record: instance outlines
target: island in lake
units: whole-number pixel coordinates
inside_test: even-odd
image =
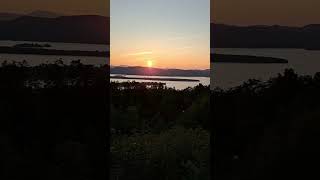
[[[211,58],[211,62],[214,63],[253,63],[267,64],[270,63],[288,63],[288,60],[280,58],[268,57],[257,56],[241,55],[236,55],[218,54],[212,54]]]
[[[15,45],[14,47],[0,46],[0,53],[9,54],[25,54],[44,55],[56,55],[75,56],[81,56],[100,57],[109,57],[109,52],[107,51],[89,51],[69,50],[63,50],[47,49],[43,48],[27,47],[25,46],[30,46],[30,44],[28,45],[21,45],[17,47]],[[25,47],[20,47],[23,46]]]
[[[21,44],[17,44],[12,47],[15,48],[48,48],[52,46],[50,44],[46,44],[30,43],[23,43]]]

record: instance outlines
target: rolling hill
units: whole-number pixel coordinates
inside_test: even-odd
[[[315,24],[302,27],[298,27],[274,26],[236,26],[221,24],[217,24],[211,23],[211,47],[222,48],[289,48],[316,49],[320,50],[320,25]]]
[[[0,15],[0,21],[8,21],[13,20],[17,18],[23,16],[21,14],[11,13],[1,12]]]
[[[26,15],[27,16],[37,17],[48,18],[55,18],[59,17],[64,16],[64,15],[53,12],[48,11],[36,10],[38,11],[34,11]]]
[[[109,17],[100,16],[94,15],[82,15],[78,16],[64,16],[53,18],[48,18],[28,16],[23,16],[12,20],[0,21],[0,40],[32,41],[51,42],[83,43],[100,44],[109,44],[110,35],[109,31],[110,27]]]

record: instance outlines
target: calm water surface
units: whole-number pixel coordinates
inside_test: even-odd
[[[234,63],[230,64],[216,63],[211,63],[211,88],[218,87],[227,88],[236,86],[241,84],[245,81],[249,79],[255,79],[266,80],[277,75],[278,73],[282,73],[286,68],[292,68],[298,73],[302,75],[313,75],[317,72],[320,72],[320,51],[312,51],[300,49],[218,49],[218,48],[213,51],[217,53],[240,55],[246,55],[261,56],[281,58],[287,59],[290,62],[287,64],[244,64]]]
[[[206,85],[206,86],[210,84],[210,78],[208,77],[184,77],[166,76],[147,76],[129,75],[121,75],[124,76],[128,77],[145,78],[168,78],[187,79],[193,79],[198,80],[201,82],[196,82],[178,81],[162,81],[146,80],[142,80],[138,79],[134,80],[135,79],[130,80],[126,79],[110,79],[110,81],[117,82],[126,82],[130,81],[141,82],[156,82],[165,83],[167,87],[176,88],[174,89],[181,90],[190,87],[194,87],[200,84],[201,83],[202,85]],[[115,74],[110,74],[113,75],[117,75]]]
[[[80,61],[84,64],[101,65],[109,64],[109,58],[101,57],[94,57],[76,56],[72,56],[50,55],[38,55],[10,54],[1,54],[0,52],[0,64],[4,61],[12,62],[13,61],[20,62],[24,60],[25,60],[29,63],[28,64],[33,66],[38,65],[44,63],[52,63],[57,60],[62,60],[65,64],[69,64],[71,61],[78,60],[82,60]],[[0,41],[0,46],[13,46],[17,44],[28,43],[49,44],[53,47],[51,47],[47,49],[68,50],[93,51],[109,51],[109,45],[91,44],[69,43],[63,43],[43,42],[39,42],[31,41],[33,42],[23,41]]]
[[[102,65],[109,64],[110,60],[109,58],[99,57],[70,56],[52,55],[40,55],[8,54],[0,54],[0,64],[4,61],[12,62],[13,61],[17,62],[21,62],[26,59],[29,65],[33,66],[38,65],[44,63],[52,63],[58,60],[62,60],[65,64],[69,64],[72,61],[77,60],[81,60],[82,64]],[[109,51],[109,45],[90,44],[68,43],[41,42],[31,41],[33,42],[27,41],[0,41],[0,46],[13,46],[17,44],[27,43],[48,44],[52,45],[47,49],[68,50],[93,51]],[[160,82],[165,83],[167,87],[178,89],[184,89],[188,87],[192,87],[196,86],[200,83],[204,85],[210,85],[210,78],[206,77],[171,77],[155,76],[151,76],[154,78],[183,78],[200,80],[200,82],[167,81],[136,80],[114,79],[110,81],[115,81],[122,82],[126,81],[147,82]],[[147,76],[132,76],[128,75],[128,77],[149,77]]]

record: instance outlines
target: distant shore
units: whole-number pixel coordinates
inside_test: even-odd
[[[305,48],[305,50],[314,51],[319,51],[320,49],[320,47],[307,47],[309,48]]]
[[[187,79],[173,78],[156,78],[140,77],[142,78],[138,77],[134,77],[118,76],[110,76],[110,79],[120,79],[135,80],[145,80],[160,81],[174,81],[189,82],[200,82],[200,80],[191,79]]]

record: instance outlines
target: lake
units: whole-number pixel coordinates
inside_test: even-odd
[[[101,57],[96,57],[74,56],[50,55],[41,55],[19,54],[0,54],[0,64],[4,61],[13,62],[11,61],[21,62],[25,59],[29,65],[34,66],[44,63],[52,63],[58,60],[62,60],[65,64],[69,64],[72,61],[76,60],[80,60],[84,64],[98,65],[96,66],[102,65],[109,64],[110,60],[109,58]],[[52,46],[46,49],[67,50],[92,51],[109,51],[109,45],[93,44],[67,43],[46,42],[26,41],[0,41],[0,46],[13,46],[17,44],[29,43],[40,44],[49,44]],[[201,83],[204,85],[210,85],[210,78],[206,77],[170,77],[156,76],[152,76],[152,78],[162,78],[193,79],[201,81],[199,82],[175,81],[171,81],[137,80],[113,79],[110,81],[117,81],[122,82],[126,81],[147,82],[157,82],[166,83],[166,86],[177,89],[184,89],[188,87],[193,87]],[[128,76],[126,77],[138,77],[143,78],[149,76]]]
[[[165,83],[167,87],[174,88],[178,90],[182,90],[189,87],[194,87],[198,85],[200,83],[207,86],[208,85],[210,84],[210,78],[208,77],[185,77],[167,76],[149,76],[131,75],[120,75],[132,78],[169,78],[184,79],[188,79],[199,80],[199,82],[178,81],[164,81],[148,80],[134,79],[130,80],[126,79],[110,79],[111,82],[126,82],[130,81],[141,82],[156,82]],[[116,76],[120,74],[111,74],[112,76]]]
[[[252,79],[267,80],[271,77],[275,77],[278,73],[282,73],[287,68],[291,68],[295,70],[298,74],[305,75],[314,75],[315,73],[320,71],[320,51],[314,51],[299,49],[232,49],[216,48],[213,52],[221,54],[242,55],[263,56],[268,57],[283,58],[288,60],[290,62],[287,64],[244,64],[234,63],[230,64],[226,63],[211,63],[211,88],[218,87],[224,88],[228,88],[236,86],[241,84],[248,79]]]
[[[80,61],[84,64],[101,65],[109,64],[109,58],[101,57],[94,57],[76,56],[72,56],[50,55],[38,55],[10,54],[1,54],[0,52],[0,64],[4,61],[12,62],[13,61],[20,62],[24,60],[26,60],[27,61],[29,65],[33,66],[38,65],[42,63],[52,63],[57,60],[62,60],[65,64],[69,64],[71,61],[76,60],[82,60]],[[0,41],[0,46],[13,46],[17,44],[30,43],[45,44],[49,44],[52,46],[46,49],[67,50],[91,51],[109,51],[109,45],[93,44],[68,43],[45,42],[27,41]]]

